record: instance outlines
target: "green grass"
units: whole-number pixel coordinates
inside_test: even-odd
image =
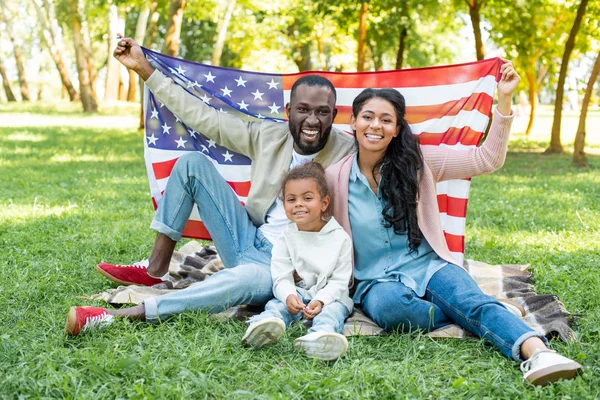
[[[246,326],[239,322],[214,318],[202,313],[186,313],[159,325],[120,320],[105,330],[67,339],[61,331],[70,305],[103,304],[77,298],[112,287],[110,283],[95,272],[94,265],[101,261],[132,261],[147,257],[155,234],[148,228],[152,213],[144,167],[141,133],[136,130],[137,112],[135,106],[119,105],[99,116],[85,116],[69,105],[60,105],[0,106],[0,324],[0,397],[13,398],[248,398],[595,398],[600,397],[600,254],[600,155],[590,155],[592,168],[578,169],[571,165],[570,155],[541,156],[545,142],[521,140],[517,131],[504,168],[493,174],[473,179],[467,231],[467,257],[493,263],[531,263],[539,293],[557,293],[570,311],[584,315],[576,328],[579,340],[571,344],[552,341],[554,348],[584,364],[584,373],[577,379],[538,389],[523,383],[518,365],[483,342],[464,340],[434,341],[420,334],[351,338],[348,355],[330,365],[311,360],[293,350],[291,340],[304,332],[300,326],[292,327],[281,342],[258,352],[244,348],[240,341]],[[551,117],[542,115],[537,121],[543,125]]]

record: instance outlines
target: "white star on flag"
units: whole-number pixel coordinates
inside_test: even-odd
[[[154,118],[159,119],[158,116],[158,111],[155,109],[154,108],[151,112],[151,117],[149,118]]]
[[[238,80],[237,78],[235,81],[237,82],[237,86],[241,86],[246,87],[245,84],[247,81],[242,79],[241,75]]]
[[[229,161],[229,162],[233,162],[232,160],[233,154],[229,153],[229,151],[226,151],[226,153],[222,154],[224,158],[224,162]]]
[[[197,134],[197,132],[196,131],[192,129],[189,129],[187,130],[191,137],[194,138],[195,138],[195,134]]]
[[[272,106],[268,106],[268,107],[271,111],[271,114],[277,114],[278,112],[278,108],[279,110],[280,106],[277,106],[274,102]]]
[[[223,96],[226,96],[231,97],[231,95],[230,95],[232,91],[233,90],[228,89],[228,88],[226,85],[225,87],[220,89],[223,93]]]
[[[259,113],[257,116],[257,118],[262,119],[264,119],[266,117],[264,116]]]
[[[182,122],[178,117],[178,116],[174,114],[175,118],[176,118],[176,122],[182,123],[180,122]]]
[[[240,103],[237,103],[240,108],[240,109],[247,110],[249,109],[247,108],[249,104],[246,104],[243,99]]]
[[[267,82],[268,86],[269,84],[269,89],[277,89],[278,87],[278,83],[273,80],[275,79],[271,79],[271,82]]]
[[[204,145],[201,145],[202,152],[209,152],[208,148]]]
[[[211,98],[207,96],[206,92],[204,95],[200,97],[201,100],[207,104],[210,104]]]
[[[220,107],[219,112],[224,113],[229,113],[226,111],[222,108],[221,109]]]
[[[264,93],[259,92],[258,88],[256,91],[257,92],[252,92],[250,93],[254,95],[254,100],[261,99],[259,100],[263,100],[262,97],[262,96]]]
[[[148,145],[152,145],[151,144],[156,146],[156,142],[158,138],[154,136],[154,132],[151,136],[148,136],[146,137],[148,141]]]
[[[208,145],[209,149],[211,147],[215,147],[216,149],[216,142],[214,140],[210,139],[207,140]]]
[[[166,121],[162,127],[163,129],[163,134],[167,133],[167,134],[171,135],[170,134],[169,130],[172,128],[166,124]]]
[[[179,140],[174,141],[177,143],[177,148],[181,148],[179,147],[185,148],[185,143],[187,142],[185,139],[184,141],[182,137],[180,137]]]
[[[182,68],[180,64],[177,69],[177,73],[183,76],[185,76],[185,71],[186,73],[185,69]]]
[[[217,76],[213,76],[209,70],[209,73],[206,75],[205,73],[204,77],[205,77],[207,82],[213,82],[214,84],[214,78]]]

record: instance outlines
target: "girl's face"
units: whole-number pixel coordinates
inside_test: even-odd
[[[284,188],[284,195],[283,202],[286,215],[291,221],[296,223],[298,230],[304,231],[319,232],[326,222],[322,220],[322,214],[328,207],[330,200],[328,196],[321,197],[315,179],[298,179],[288,181]]]
[[[366,152],[379,153],[383,156],[391,140],[399,134],[400,128],[393,105],[388,101],[378,97],[374,97],[365,103],[356,117],[352,116],[351,121],[351,127],[356,133],[356,137],[359,147],[359,152],[364,153]]]

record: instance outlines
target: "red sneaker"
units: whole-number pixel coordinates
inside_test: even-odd
[[[106,309],[98,307],[74,307],[76,306],[70,308],[65,327],[65,334],[68,335],[77,336],[81,331],[85,331],[94,328],[101,328],[110,324],[113,322],[114,317],[108,313]]]
[[[123,285],[131,285],[152,286],[164,281],[161,279],[150,276],[147,272],[148,260],[143,260],[143,261],[129,265],[118,265],[103,263],[98,264],[96,268],[98,272],[110,280]]]

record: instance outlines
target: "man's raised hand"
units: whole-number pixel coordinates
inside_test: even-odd
[[[125,66],[138,74],[143,80],[147,80],[154,70],[154,69],[145,57],[141,48],[133,39],[129,38],[121,37],[118,42],[113,54],[114,57]]]

